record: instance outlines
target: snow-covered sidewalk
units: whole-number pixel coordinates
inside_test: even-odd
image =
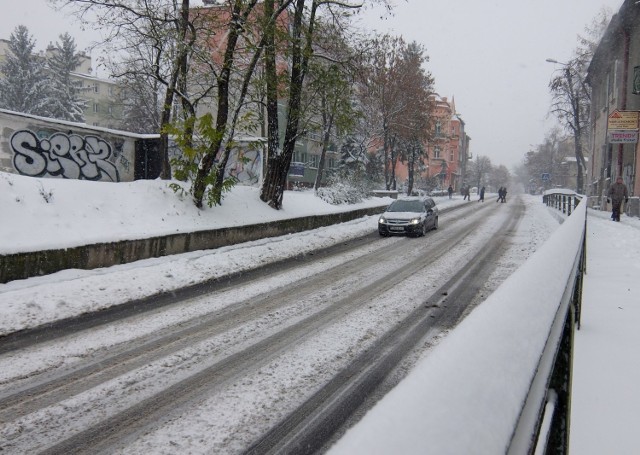
[[[623,216],[620,223],[611,222],[608,212],[589,210],[587,226],[587,273],[584,281],[582,306],[581,327],[575,334],[570,452],[581,455],[602,454],[630,455],[638,453],[637,432],[640,425],[640,219]]]

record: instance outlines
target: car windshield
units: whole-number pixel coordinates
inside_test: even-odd
[[[424,211],[424,205],[422,201],[416,200],[399,200],[394,202],[388,207],[387,212],[420,212]]]

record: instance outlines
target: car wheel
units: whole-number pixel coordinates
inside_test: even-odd
[[[436,215],[433,225],[433,229],[436,230],[438,229],[438,218]]]
[[[386,237],[388,235],[382,231],[379,231],[379,235],[382,237]]]

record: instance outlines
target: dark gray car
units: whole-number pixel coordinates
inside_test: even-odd
[[[378,231],[381,236],[397,235],[423,236],[429,230],[438,228],[438,208],[432,198],[408,198],[394,201],[379,218],[378,225]]]

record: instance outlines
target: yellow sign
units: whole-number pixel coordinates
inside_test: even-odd
[[[638,123],[639,115],[639,111],[621,111],[615,110],[608,116],[608,130],[637,130],[639,126]]]

